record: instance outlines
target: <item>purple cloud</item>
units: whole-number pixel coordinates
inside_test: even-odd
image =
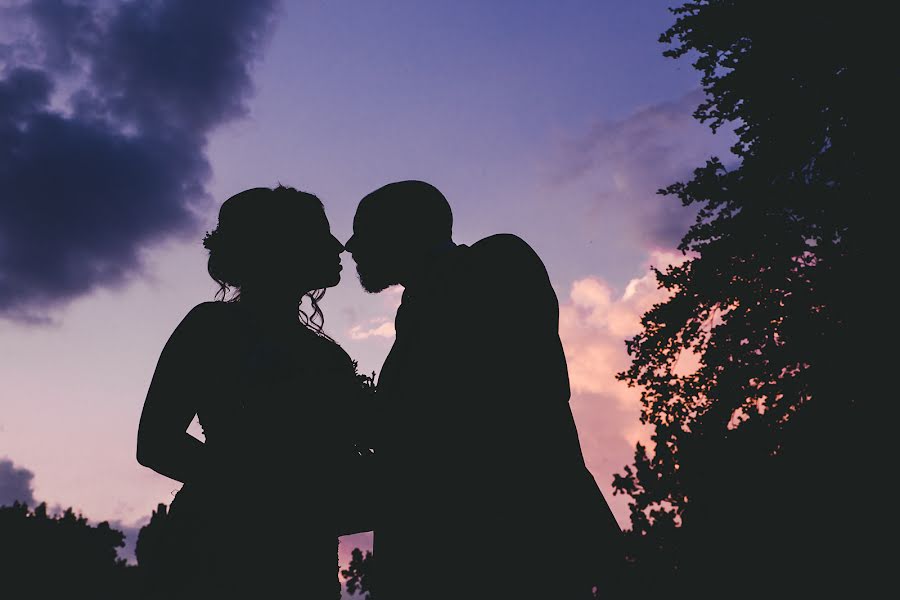
[[[0,463],[0,506],[12,505],[16,501],[22,502],[32,507],[37,504],[33,495],[32,482],[35,474],[26,468],[17,466],[8,458],[1,458]]]
[[[246,102],[253,90],[250,69],[271,29],[274,0],[251,1],[65,2],[61,0],[34,0],[2,10],[4,18],[15,23],[20,36],[0,43],[0,269],[0,317],[24,320],[44,320],[48,308],[102,286],[117,285],[141,270],[140,250],[167,238],[198,234],[200,212],[211,205],[205,188],[211,169],[204,152],[209,133],[216,127],[246,113]]]
[[[706,126],[694,120],[692,114],[704,96],[701,90],[695,90],[675,100],[660,103],[640,109],[620,120],[597,123],[584,136],[567,142],[563,150],[562,166],[554,176],[556,184],[588,179],[595,190],[593,212],[600,215],[616,212],[625,212],[631,215],[635,235],[651,248],[674,248],[695,219],[696,211],[683,208],[676,198],[657,195],[657,190],[677,181],[689,179],[693,169],[703,165],[708,157],[716,154],[726,161],[730,158],[729,148],[734,142],[733,134],[722,129],[714,137]]]

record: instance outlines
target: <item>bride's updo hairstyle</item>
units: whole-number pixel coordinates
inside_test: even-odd
[[[279,277],[287,274],[270,272],[282,265],[273,263],[273,257],[290,251],[303,241],[306,227],[310,232],[322,222],[324,211],[323,204],[315,195],[280,185],[274,188],[251,188],[228,198],[220,207],[217,227],[203,237],[203,246],[209,251],[208,274],[220,285],[216,297],[227,302],[239,301],[242,287],[256,277]],[[323,315],[317,303],[325,294],[324,288],[305,293],[312,305],[312,314],[308,315],[301,310],[300,317],[306,324],[318,332],[322,333]]]

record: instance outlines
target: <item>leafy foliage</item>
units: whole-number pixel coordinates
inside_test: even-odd
[[[734,166],[713,156],[689,181],[675,183],[659,192],[700,208],[698,218],[678,246],[689,257],[685,263],[655,272],[660,285],[672,295],[643,315],[641,332],[626,343],[633,363],[619,378],[642,389],[642,421],[654,427],[652,451],[638,444],[634,464],[613,480],[617,492],[632,496],[632,544],[647,562],[669,556],[669,575],[689,572],[718,553],[735,559],[756,556],[764,535],[793,536],[781,558],[811,544],[814,521],[851,499],[843,491],[829,496],[822,492],[854,452],[833,442],[836,429],[855,440],[860,397],[847,368],[856,364],[853,320],[861,308],[853,288],[861,262],[861,212],[853,209],[872,200],[874,117],[862,90],[872,74],[871,44],[852,34],[864,32],[863,21],[844,5],[803,1],[703,0],[672,9],[678,20],[659,40],[673,46],[663,54],[670,57],[693,56],[707,97],[694,114],[715,131],[724,126],[735,127]],[[803,516],[785,513],[781,502],[821,507]],[[741,570],[732,564],[722,568],[731,575]],[[691,361],[700,362],[696,369],[684,368]]]
[[[373,591],[374,556],[371,551],[362,552],[359,548],[355,548],[351,554],[351,561],[347,569],[342,570],[341,575],[346,579],[346,589],[352,596],[359,592],[362,596],[363,600],[376,600],[376,596]]]
[[[117,557],[116,549],[124,545],[124,535],[104,522],[92,527],[84,516],[76,515],[70,507],[60,515],[48,514],[46,503],[41,503],[32,510],[25,504],[14,502],[12,506],[0,506],[0,564],[3,568],[2,586],[5,597],[22,597],[49,598],[53,597],[118,598],[126,596],[133,577],[124,560]]]

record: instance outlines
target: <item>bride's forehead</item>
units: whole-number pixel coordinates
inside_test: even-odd
[[[271,216],[272,222],[277,226],[292,228],[303,227],[316,228],[327,227],[329,224],[326,213],[321,205],[312,205],[308,203],[294,203],[282,207]]]
[[[280,221],[274,233],[273,237],[277,238],[290,244],[295,244],[299,242],[316,240],[317,241],[331,236],[331,232],[330,225],[324,213],[316,215],[305,214],[297,218],[287,218]]]

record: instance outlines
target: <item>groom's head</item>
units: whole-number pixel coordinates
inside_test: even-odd
[[[344,247],[353,255],[362,286],[367,292],[378,292],[392,285],[404,283],[417,272],[428,255],[452,241],[452,214],[448,202],[437,188],[425,182],[412,180],[388,184],[367,195],[359,204],[353,223],[353,234]]]

